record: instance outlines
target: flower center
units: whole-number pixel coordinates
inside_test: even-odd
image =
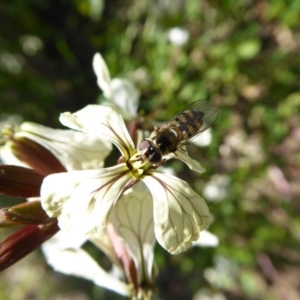
[[[139,178],[142,176],[145,171],[154,166],[153,165],[153,164],[148,161],[144,161],[141,159],[141,155],[140,153],[136,153],[136,154],[129,158],[127,162],[126,160],[126,164],[128,168],[132,173],[134,177]]]

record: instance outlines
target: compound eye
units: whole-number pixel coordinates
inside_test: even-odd
[[[160,153],[156,151],[155,151],[150,155],[149,160],[150,162],[156,164],[160,162],[161,162],[162,157]]]
[[[148,140],[144,140],[140,143],[139,148],[140,150],[149,149],[147,148],[151,147],[151,145],[149,141]]]

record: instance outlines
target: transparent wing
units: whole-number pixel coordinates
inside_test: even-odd
[[[190,140],[194,138],[203,132],[211,126],[216,120],[218,116],[219,110],[211,105],[208,101],[200,100],[192,103],[185,108],[179,113],[169,120],[163,124],[160,128],[168,128],[176,126],[182,131],[187,131],[188,126],[191,126],[193,133],[189,136],[181,141],[178,146],[186,145]],[[189,112],[194,112],[193,118],[189,118]]]

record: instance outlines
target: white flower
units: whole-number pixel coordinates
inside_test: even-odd
[[[115,292],[125,296],[130,296],[132,293],[132,287],[124,283],[114,276],[106,272],[86,251],[82,249],[80,245],[71,245],[72,238],[69,232],[60,231],[51,239],[43,244],[42,249],[48,264],[56,271],[64,274],[71,275],[87,279],[93,281],[96,285],[115,291]],[[108,241],[110,241],[105,231],[99,232],[99,238]],[[75,242],[79,241],[78,236],[76,236]]]
[[[217,256],[215,257],[214,258],[214,267],[208,268],[204,270],[204,276],[211,284],[217,288],[228,289],[232,288],[235,285],[238,275],[236,262],[232,260],[222,256]]]
[[[97,77],[98,86],[102,89],[104,96],[110,101],[103,104],[113,107],[117,111],[122,114],[125,119],[131,119],[136,117],[139,103],[140,92],[138,90],[130,81],[126,79],[114,78],[111,80],[110,74],[107,66],[103,58],[100,53],[95,53],[93,60],[93,68],[95,73]]]
[[[0,54],[0,65],[1,69],[13,74],[19,74],[22,70],[25,62],[23,57],[22,56],[18,54],[14,54],[10,52],[6,52],[2,50]]]
[[[154,263],[154,254],[153,249],[155,245],[156,241],[154,233],[153,212],[153,207],[151,194],[145,185],[141,182],[124,192],[121,197],[112,210],[110,219],[118,234],[126,245],[127,249],[131,256],[137,271],[137,281],[140,283],[152,283],[157,272]]]
[[[91,135],[86,134],[72,130],[66,130],[54,129],[34,123],[26,122],[21,124],[17,130],[8,127],[3,130],[3,134],[7,141],[0,149],[0,156],[4,163],[9,164],[33,168],[36,160],[39,169],[43,169],[41,165],[42,163],[46,165],[50,163],[47,159],[47,150],[55,157],[67,171],[89,169],[102,167],[105,159],[112,149],[111,143],[99,137],[96,138]],[[60,170],[56,170],[58,173]]]
[[[211,128],[208,128],[207,130],[201,133],[201,135],[199,135],[191,140],[192,143],[200,147],[204,147],[210,145],[212,140],[212,137]]]
[[[111,272],[106,271],[81,247],[85,240],[83,236],[78,235],[78,232],[72,233],[62,230],[55,237],[43,244],[42,248],[48,263],[57,271],[65,274],[72,275],[87,279],[92,281],[97,285],[131,298],[141,293],[151,293],[151,291],[156,272],[153,249],[155,244],[155,240],[152,217],[152,202],[151,195],[147,189],[143,185],[139,183],[125,192],[117,203],[112,209],[110,222],[106,228],[91,236],[90,240],[94,245],[105,253],[110,259],[113,265]]]
[[[203,190],[204,195],[211,201],[215,202],[219,202],[221,201],[227,196],[228,192],[228,187],[230,183],[230,177],[227,175],[217,174],[212,176],[211,180],[206,184]]]
[[[149,162],[144,162],[139,159],[140,155],[136,150],[124,124],[122,117],[109,107],[97,105],[90,105],[73,114],[69,113],[62,114],[60,119],[63,124],[73,129],[82,131],[102,138],[106,138],[117,146],[122,155],[121,163],[113,167],[91,170],[77,171],[50,175],[44,180],[41,190],[41,199],[43,207],[49,216],[57,217],[61,228],[70,231],[76,231],[89,236],[96,234],[105,226],[114,206],[126,190],[140,180],[144,182],[151,192],[153,200],[153,215],[155,236],[159,243],[172,254],[176,254],[186,250],[191,246],[193,241],[197,241],[202,230],[206,229],[212,219],[205,201],[195,193],[186,182],[172,175],[161,172]],[[165,159],[178,158],[185,162],[194,170],[203,171],[199,163],[189,158],[184,149],[164,156]],[[133,213],[132,218],[136,217]]]
[[[186,30],[180,27],[175,27],[171,29],[170,29],[168,33],[168,38],[170,42],[174,45],[181,46],[187,43],[187,42],[189,38],[189,32]]]
[[[44,46],[43,42],[39,37],[31,35],[24,35],[20,37],[19,41],[22,47],[25,54],[32,56],[37,54],[38,52],[38,51],[42,50]]]
[[[59,272],[84,278],[92,281],[97,285],[114,291],[119,294],[133,298],[140,293],[146,294],[151,293],[156,272],[153,249],[156,242],[154,233],[152,196],[149,191],[141,182],[128,189],[122,194],[120,199],[112,209],[108,225],[103,229],[88,237],[75,227],[81,224],[75,224],[72,230],[61,230],[52,238],[42,245],[42,249],[49,265]],[[0,148],[0,157],[7,163],[14,164],[19,166],[34,167],[34,162],[40,163],[42,158],[48,161],[50,156],[54,171],[61,172],[61,170],[56,170],[54,161],[59,159],[64,170],[77,173],[76,169],[81,169],[81,175],[94,170],[83,170],[87,168],[98,168],[103,166],[103,160],[112,148],[111,143],[107,140],[103,142],[100,138],[77,131],[69,130],[56,130],[32,123],[23,123],[17,132],[8,127],[3,130],[4,136],[7,140],[6,144]],[[113,264],[112,272],[108,273],[81,247],[87,241],[91,242],[108,256]],[[111,116],[110,120],[114,122],[119,120]],[[67,182],[60,182],[59,184],[67,186]],[[134,213],[134,219],[130,219],[132,213]],[[92,189],[93,182],[89,182]],[[75,215],[79,210],[74,210]]]

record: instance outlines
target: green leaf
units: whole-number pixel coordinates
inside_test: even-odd
[[[259,40],[255,39],[249,40],[247,40],[241,43],[237,46],[236,51],[237,55],[242,59],[247,60],[251,59],[256,56],[259,52],[261,47],[260,42]]]

